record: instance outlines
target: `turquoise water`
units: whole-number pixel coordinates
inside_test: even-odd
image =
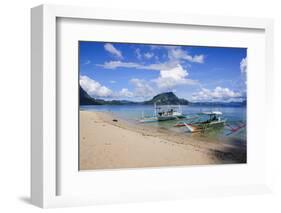
[[[89,111],[95,111],[110,112],[121,118],[134,123],[139,123],[139,125],[143,125],[160,127],[165,128],[169,131],[181,132],[186,134],[191,135],[185,127],[177,128],[179,127],[172,127],[178,122],[177,120],[157,122],[147,123],[140,123],[139,121],[143,115],[148,116],[153,116],[154,112],[154,107],[151,105],[88,105],[86,106],[80,106],[80,110]],[[189,116],[193,116],[200,112],[209,111],[219,111],[223,113],[223,119],[227,120],[226,124],[235,127],[246,123],[246,107],[230,107],[226,106],[220,107],[213,107],[191,106],[181,106],[183,114]],[[200,134],[200,137],[205,137],[215,139],[220,142],[233,143],[237,143],[241,144],[246,145],[246,128],[243,128],[235,133],[231,133],[229,129],[225,125],[225,127],[210,130]]]

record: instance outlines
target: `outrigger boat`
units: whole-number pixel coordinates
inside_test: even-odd
[[[188,118],[183,121],[178,122],[175,126],[176,127],[185,127],[189,130],[188,131],[192,133],[197,132],[201,132],[207,129],[212,128],[217,128],[222,127],[225,125],[226,119],[222,119],[222,112],[216,111],[213,111],[209,112],[205,112],[199,113],[195,116]]]
[[[185,117],[182,112],[181,106],[179,105],[158,105],[154,104],[154,116],[150,117],[148,117],[142,116],[140,122],[148,122],[165,121],[179,119],[185,118]]]

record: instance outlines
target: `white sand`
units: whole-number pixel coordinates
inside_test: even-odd
[[[110,114],[98,112],[92,112],[80,111],[80,170],[101,169],[126,168],[153,167],[166,166],[178,166],[189,165],[208,164],[221,163],[213,156],[210,153],[206,147],[194,146],[197,140],[190,138],[191,145],[187,143],[183,143],[181,144],[171,140],[171,136],[167,133],[166,136],[162,133],[158,137],[152,130],[140,128],[139,130],[137,126],[131,126],[119,120],[116,122],[112,122],[113,117]]]

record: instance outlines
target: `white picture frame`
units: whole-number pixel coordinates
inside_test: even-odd
[[[174,185],[167,187],[163,184],[158,186],[159,188],[150,193],[148,188],[141,192],[131,186],[131,191],[124,191],[121,197],[118,191],[101,193],[94,195],[58,195],[58,184],[61,184],[58,175],[62,168],[58,164],[57,127],[57,90],[59,82],[56,75],[57,65],[57,58],[56,50],[58,45],[56,41],[57,33],[57,19],[62,18],[71,19],[111,21],[142,23],[152,23],[156,25],[177,26],[195,26],[216,28],[224,28],[228,30],[250,29],[263,31],[264,35],[265,49],[264,68],[261,74],[265,76],[265,79],[259,79],[266,85],[262,90],[266,101],[261,108],[267,111],[266,122],[264,127],[265,131],[261,133],[265,140],[263,146],[270,146],[270,132],[274,130],[269,128],[270,119],[273,112],[273,96],[270,94],[273,89],[273,80],[274,76],[273,69],[273,21],[269,19],[205,16],[197,15],[156,13],[141,11],[127,11],[67,6],[42,5],[31,9],[31,22],[32,26],[31,35],[32,47],[31,45],[32,63],[31,78],[32,82],[31,95],[32,99],[31,108],[31,187],[31,199],[32,203],[43,208],[52,207],[84,205],[88,205],[100,203],[107,203],[150,200],[157,200],[174,199],[197,196],[245,194],[270,192],[270,180],[269,161],[265,162],[263,167],[258,169],[258,173],[264,173],[265,178],[261,178],[253,184],[238,182],[231,184],[224,184],[207,187],[200,187],[200,183],[195,183],[193,188],[183,186],[182,188]],[[141,170],[136,171],[141,175],[151,174],[161,176],[168,172],[174,172],[179,175],[184,172],[185,168],[176,169],[164,168],[165,169]],[[204,167],[199,170],[214,170],[216,169]],[[262,160],[265,160],[266,154],[264,151]],[[107,176],[115,172],[113,171],[107,172]],[[125,179],[126,173],[131,171],[123,171]]]

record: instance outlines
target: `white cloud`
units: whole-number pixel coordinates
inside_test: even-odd
[[[141,64],[132,62],[113,61],[112,61],[108,61],[103,64],[99,64],[98,66],[102,66],[104,68],[108,69],[125,68],[134,68],[139,69],[154,70],[158,71],[164,69],[169,69],[175,67],[176,64],[172,62],[162,63],[158,63],[146,65]]]
[[[122,99],[131,98],[135,96],[133,92],[129,91],[127,88],[123,88],[118,92],[114,92],[110,89],[105,86],[102,85],[98,82],[92,79],[87,76],[80,76],[80,84],[81,86],[91,97],[96,98],[104,98],[108,100],[115,99]],[[115,84],[115,80],[110,82],[114,82]]]
[[[116,83],[116,81],[112,80],[110,81],[108,81],[112,84]]]
[[[135,51],[137,58],[137,59],[141,60],[142,58],[142,56],[139,48],[138,47]]]
[[[183,69],[183,67],[179,64],[178,64],[172,68],[160,70],[160,76],[156,79],[153,80],[157,85],[160,89],[165,90],[170,90],[179,85],[192,85],[198,83],[194,80],[186,78],[188,77],[188,73],[187,70]]]
[[[156,83],[157,87],[162,90],[164,91],[166,90],[170,90],[179,85],[193,85],[197,83],[197,81],[187,78],[188,77],[188,73],[180,64],[175,62],[159,63],[147,65],[143,65],[136,63],[129,62],[113,61],[109,61],[111,62],[106,62],[102,65],[104,68],[111,69],[120,68],[118,67],[130,68],[143,69],[160,71],[159,73],[159,77],[155,79],[152,80],[152,82]],[[136,90],[139,96],[140,95],[145,94],[145,92],[151,92],[152,89],[150,85],[146,82],[145,83],[138,79],[138,81],[133,80],[132,83],[136,86]]]
[[[151,59],[154,55],[154,53],[150,52],[146,52],[148,53],[144,53],[144,57],[148,59]]]
[[[180,47],[174,46],[151,46],[151,50],[158,48],[163,48],[167,50],[166,62],[161,63],[157,63],[147,64],[132,62],[126,62],[119,60],[112,61],[108,61],[103,64],[97,65],[107,69],[125,68],[129,68],[159,71],[159,77],[151,80],[149,82],[138,79],[132,79],[131,82],[135,88],[133,92],[135,96],[141,97],[151,96],[152,93],[155,94],[156,90],[160,91],[164,91],[171,90],[180,85],[193,85],[198,83],[197,81],[192,79],[188,78],[188,71],[182,67],[181,63],[184,61],[195,63],[204,63],[204,55],[196,55],[192,56]],[[157,58],[152,51],[147,52],[142,54],[140,49],[136,47],[135,52],[136,56],[139,60],[144,58],[149,59],[153,57]],[[154,85],[153,90],[152,87],[153,83]]]
[[[145,98],[146,97],[150,97],[154,95],[155,95],[156,90],[152,88],[147,81],[141,79],[133,78],[135,79],[131,79],[130,82],[134,87],[134,95],[137,97],[141,97]]]
[[[193,56],[186,51],[184,50],[179,46],[168,45],[164,46],[152,45],[149,47],[153,50],[154,49],[166,49],[167,51],[169,60],[172,61],[185,60],[194,63],[204,63],[205,57],[203,54]],[[164,54],[163,56],[165,57],[166,55]]]
[[[181,48],[179,47],[170,47],[168,50],[168,55],[169,59],[173,61],[176,60],[184,60],[195,63],[204,63],[204,55],[195,55],[193,56],[189,54]]]
[[[176,66],[177,64],[173,62],[166,62],[164,63],[158,63],[146,65],[145,66],[143,65],[138,67],[138,68],[150,70],[154,70],[158,71],[168,69],[170,69]]]
[[[193,56],[193,58],[191,62],[202,63],[204,63],[204,59],[205,59],[204,55],[200,54],[202,55],[197,55]]]
[[[118,60],[114,61],[110,61],[98,65],[108,69],[113,69],[121,67],[126,68],[146,69],[149,70],[156,70],[158,71],[166,69],[170,69],[181,63],[180,60],[185,60],[189,62],[198,63],[204,63],[204,55],[196,55],[192,56],[190,55],[180,47],[171,46],[163,47],[162,46],[159,48],[164,48],[168,50],[168,60],[165,62],[161,63],[157,63],[145,65],[143,64],[132,62],[126,62]],[[135,51],[137,57],[140,61],[143,58],[149,59],[155,56],[156,57],[153,52],[147,52],[142,55],[139,48],[138,47]]]
[[[104,86],[103,86],[98,82],[92,79],[87,76],[80,76],[80,84],[83,89],[92,97],[110,97],[112,95],[112,91],[108,88]]]
[[[247,57],[246,57],[242,59],[240,63],[240,69],[242,76],[243,80],[244,78],[245,85],[247,85]]]
[[[84,65],[87,65],[91,63],[91,61],[90,60],[86,60],[84,63]]]
[[[130,62],[114,61],[111,61],[107,62],[103,63],[105,64],[98,65],[101,66],[107,69],[113,69],[121,67],[128,68],[138,68],[140,65],[136,63]]]
[[[136,56],[138,60],[140,60],[144,58],[145,59],[150,59],[155,56],[153,52],[151,52],[141,53],[141,52],[140,48],[136,48],[135,51]]]
[[[240,69],[241,73],[246,73],[247,71],[247,57],[246,57],[242,59],[240,63]]]
[[[107,51],[118,58],[122,58],[121,59],[123,58],[121,51],[117,50],[112,44],[108,43],[107,42],[104,46],[105,50]]]
[[[194,93],[192,96],[193,101],[205,101],[209,102],[216,101],[235,101],[240,100],[243,98],[241,93],[239,92],[235,92],[228,88],[224,88],[217,86],[214,90],[210,90],[205,88],[202,88],[200,92]]]
[[[135,95],[126,88],[124,88],[119,92],[119,96],[123,98],[130,98],[134,96]]]

